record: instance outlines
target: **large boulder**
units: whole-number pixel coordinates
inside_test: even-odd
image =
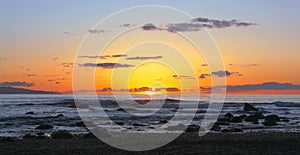
[[[246,103],[245,102],[243,110],[246,111],[258,111],[258,109],[251,105],[252,104]]]
[[[275,115],[268,115],[267,117],[266,115],[264,122],[262,123],[266,126],[270,126],[277,125],[277,122],[281,121],[280,120],[279,116]]]
[[[188,132],[199,132],[200,126],[196,125],[189,125],[186,129],[185,131]]]

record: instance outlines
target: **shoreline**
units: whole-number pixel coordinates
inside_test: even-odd
[[[175,140],[168,144],[159,148],[152,150],[140,152],[134,152],[121,150],[108,145],[93,136],[84,138],[83,136],[77,136],[72,138],[54,139],[0,139],[0,154],[179,154],[183,153],[188,154],[296,154],[300,152],[300,132],[284,131],[269,131],[265,132],[260,132],[227,133],[209,133],[200,138],[197,134],[199,133],[185,133],[176,138]]]

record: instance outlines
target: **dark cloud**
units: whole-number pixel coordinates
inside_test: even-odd
[[[38,75],[35,74],[26,74],[27,77],[34,77]]]
[[[23,82],[17,81],[13,81],[15,82],[4,82],[0,83],[0,87],[14,87],[14,86],[29,87],[34,86],[34,83],[28,83],[24,81]]]
[[[87,58],[94,59],[95,57],[95,59],[100,57],[98,56],[80,56],[77,58]]]
[[[205,18],[199,17],[193,19],[189,22],[177,23],[170,23],[165,25],[157,26],[151,23],[148,23],[142,26],[142,29],[145,30],[165,30],[171,32],[188,32],[199,31],[203,29],[204,28],[214,29],[218,29],[232,27],[245,27],[257,25],[258,24],[247,22],[242,22],[238,20],[218,20]]]
[[[270,82],[267,82],[259,84],[255,84],[237,85],[230,85],[226,87],[227,86],[218,86],[212,87],[217,91],[218,91],[222,90],[226,88],[226,91],[229,92],[235,92],[250,91],[267,90],[300,90],[300,85],[295,85],[290,83],[286,83]],[[201,87],[200,89],[205,91],[209,91],[212,89],[208,87],[208,88]]]
[[[202,79],[203,79],[209,76],[212,76],[209,74],[202,74],[198,77]]]
[[[157,92],[162,91],[175,92],[180,91],[179,89],[175,87],[161,88],[155,88],[155,89],[148,87],[141,87],[137,88],[133,88],[128,91],[133,92],[139,92],[152,91]],[[121,90],[119,91],[126,91],[126,89],[124,90],[125,89]]]
[[[107,32],[107,31],[99,29],[89,29],[88,32],[94,34],[104,33]]]
[[[201,66],[205,67],[209,65],[207,64],[202,64]]]
[[[201,23],[204,27],[209,28],[218,28],[216,29],[220,28],[235,27],[243,27],[256,25],[258,24],[247,22],[242,22],[238,20],[218,20],[205,18],[199,17],[197,18],[192,19],[192,22],[195,23]]]
[[[0,56],[0,61],[5,61],[6,59],[7,58],[1,57]]]
[[[163,57],[161,56],[154,56],[142,57],[136,56],[138,57],[129,57],[125,59],[130,60],[153,60],[160,59]]]
[[[73,63],[63,62],[65,63],[61,63],[60,65],[66,68],[68,68],[73,67],[74,63]]]
[[[71,35],[69,36],[77,35],[74,33],[65,31],[64,34],[67,35]]]
[[[60,82],[58,81],[56,82],[54,83],[56,84],[60,84]]]
[[[194,77],[187,75],[173,75],[172,77],[176,79],[184,79],[182,78],[189,79],[196,79]]]
[[[124,54],[116,54],[111,56],[112,58],[121,57],[126,57],[128,55]]]
[[[130,67],[134,67],[134,65],[125,64],[115,63],[83,63],[85,64],[81,64],[80,66],[87,67],[99,67],[108,69],[117,68],[123,68]]]
[[[242,74],[238,72],[230,72],[226,70],[227,71],[221,71],[213,72],[210,74],[218,77],[222,77],[235,76],[242,76]]]
[[[56,57],[51,60],[55,61],[59,59],[59,58],[60,57]]]
[[[131,24],[125,23],[127,24],[121,24],[120,27],[125,27],[130,28],[138,25]]]

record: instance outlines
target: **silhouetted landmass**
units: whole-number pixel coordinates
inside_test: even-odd
[[[37,90],[33,90],[21,88],[5,87],[0,87],[0,94],[61,94],[57,92],[43,91]]]

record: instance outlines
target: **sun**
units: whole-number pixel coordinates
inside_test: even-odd
[[[157,94],[155,92],[151,91],[145,91],[144,94],[151,96]]]

